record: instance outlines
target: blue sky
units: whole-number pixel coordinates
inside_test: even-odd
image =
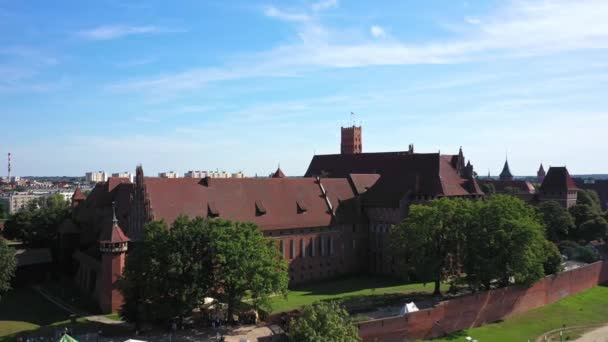
[[[608,173],[605,132],[608,125],[608,19],[608,0],[424,1],[349,1],[345,0],[293,1],[49,1],[0,1],[0,117],[3,129],[0,138],[0,151],[13,153],[14,175],[82,175],[86,171],[103,169],[112,172],[132,170],[141,162],[147,175],[170,170],[182,172],[192,169],[242,171],[249,175],[271,173],[279,163],[287,175],[303,175],[313,154],[339,153],[339,126],[349,124],[351,110],[363,125],[363,151],[404,151],[411,142],[419,152],[457,153],[460,145],[480,174],[499,174],[506,152],[515,175],[534,174],[541,160],[545,165],[567,165],[572,173]]]

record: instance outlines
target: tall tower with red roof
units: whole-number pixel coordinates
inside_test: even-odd
[[[128,245],[129,239],[118,225],[118,221],[116,217],[115,203],[113,203],[113,222],[111,228],[103,231],[99,240],[99,249],[101,253],[101,260],[99,301],[101,309],[103,313],[109,313],[117,311],[123,303],[123,298],[122,294],[118,288],[117,283],[123,273]]]

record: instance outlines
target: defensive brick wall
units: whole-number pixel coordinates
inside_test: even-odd
[[[419,339],[426,339],[443,336],[453,332],[493,322],[546,305],[591,288],[599,284],[608,282],[608,262],[601,261],[569,271],[546,277],[530,287],[514,286],[472,294],[441,302],[434,307],[409,314],[404,316],[394,317],[359,323],[359,334],[365,342],[378,341],[386,342],[393,341],[411,341]]]

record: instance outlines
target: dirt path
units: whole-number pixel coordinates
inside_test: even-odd
[[[608,325],[604,326],[588,332],[583,335],[575,341],[582,342],[608,342]]]

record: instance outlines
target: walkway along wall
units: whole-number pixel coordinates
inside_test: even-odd
[[[549,276],[529,287],[514,286],[472,294],[439,303],[437,306],[402,316],[369,321],[358,324],[359,334],[364,341],[406,341],[439,337],[457,331],[493,322],[549,304],[553,303],[563,298],[583,291],[608,281],[608,261],[600,261],[595,263],[573,270]]]

